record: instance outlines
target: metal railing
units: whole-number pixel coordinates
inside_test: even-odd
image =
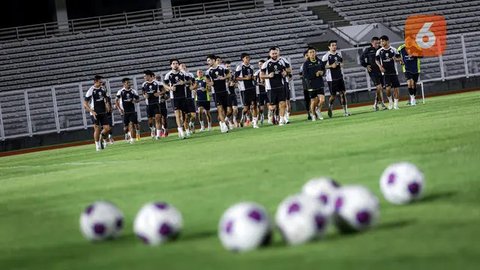
[[[91,85],[91,82],[82,82],[13,91],[0,92],[0,140],[73,130],[85,129],[89,127],[90,121],[82,104],[85,93]],[[447,40],[448,49],[444,55],[439,57],[422,59],[421,87],[425,83],[459,78],[480,76],[480,31],[466,34],[449,36]],[[373,90],[368,73],[358,64],[361,48],[340,49],[345,60],[343,72],[348,93]],[[298,72],[299,65],[303,62],[303,55],[290,55],[289,58],[295,70],[292,85],[293,99],[303,99],[303,93]],[[121,88],[121,78],[107,78],[107,89],[114,99],[117,90]],[[145,105],[142,101],[137,108],[138,115],[140,120],[146,120]],[[142,75],[133,75],[133,84],[138,90],[143,80]],[[114,113],[114,125],[122,122],[117,109]],[[399,72],[400,81],[404,81],[403,73]],[[192,65],[190,69],[204,68]],[[393,43],[392,46],[398,47],[401,43]],[[326,52],[319,52],[320,56]],[[169,111],[172,111],[169,103]]]

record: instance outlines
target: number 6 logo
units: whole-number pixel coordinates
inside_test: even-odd
[[[405,43],[408,53],[413,56],[434,57],[442,55],[446,47],[446,22],[444,17],[439,15],[414,15],[407,18],[405,26]]]

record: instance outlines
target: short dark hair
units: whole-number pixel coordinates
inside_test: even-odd
[[[262,59],[258,61],[260,62],[258,63],[265,63],[266,61]]]
[[[271,47],[269,50],[269,52],[273,50],[277,50],[277,47]]]
[[[95,75],[94,77],[94,81],[101,81],[104,77],[100,75]]]
[[[229,60],[225,61],[225,64],[231,64],[231,61],[227,61]]]
[[[150,70],[145,70],[144,73],[145,75],[150,76],[154,76],[154,73]]]
[[[311,50],[315,50],[316,52],[316,49],[314,47],[310,46],[309,46],[306,51],[307,52]]]
[[[131,80],[130,78],[123,78],[122,81],[122,83],[124,83]]]
[[[371,41],[376,41],[380,40],[377,36],[373,36],[375,37],[372,37]]]
[[[218,55],[216,55],[215,58],[215,60],[222,59],[222,57]]]
[[[389,41],[389,40],[388,36],[384,35],[383,34],[380,38],[380,40],[382,40]]]
[[[248,56],[251,56],[247,53],[242,53],[241,56],[241,60],[244,60],[242,59]]]
[[[337,40],[329,40],[328,43],[328,47],[330,47],[332,43],[337,43]]]
[[[179,65],[180,63],[180,62],[177,58],[173,58],[169,60],[170,66],[175,60]]]
[[[206,58],[209,59],[216,60],[216,56],[213,54],[209,54],[209,56],[208,54]]]

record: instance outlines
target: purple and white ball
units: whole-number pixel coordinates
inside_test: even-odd
[[[334,222],[336,226],[340,231],[345,233],[363,231],[368,229],[376,225],[380,216],[379,203],[377,198],[370,190],[365,187],[357,185],[350,185],[348,186],[343,186],[339,192],[335,204]]]
[[[219,223],[218,234],[221,242],[225,249],[237,252],[243,252],[255,249],[261,246],[265,246],[270,243],[272,234],[272,227],[270,219],[264,207],[258,204],[251,202],[242,202],[234,205],[227,209],[222,216]]]
[[[339,189],[340,185],[334,180],[330,178],[326,177],[316,178],[312,179],[305,183],[302,189],[302,193],[313,198],[323,206],[326,210],[328,215],[332,215],[334,211],[335,207],[335,199]]]
[[[183,219],[181,214],[173,205],[163,202],[152,202],[144,205],[137,214],[134,223],[134,233],[144,244],[151,245],[159,245],[169,240],[175,239],[179,234],[183,226]]]
[[[298,245],[321,237],[325,234],[329,221],[329,215],[324,207],[311,197],[303,194],[296,194],[298,195],[289,196],[281,202],[277,209],[275,220],[277,226],[286,242],[291,245]]]
[[[98,201],[91,204],[81,213],[80,220],[80,228],[81,232],[86,239],[95,241],[115,238],[119,236],[123,228],[124,222],[124,215],[114,204],[104,201]]]
[[[406,204],[421,198],[425,187],[424,175],[414,164],[406,162],[401,162],[399,163],[395,163],[387,167],[384,171],[380,179],[380,186],[382,193],[387,201],[394,204]]]

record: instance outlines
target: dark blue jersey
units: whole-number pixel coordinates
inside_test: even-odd
[[[197,85],[196,94],[196,100],[199,101],[210,101],[210,96],[208,92],[207,91],[206,77],[196,77],[195,80]]]
[[[376,53],[378,49],[372,46],[368,46],[370,47],[365,48],[360,58],[361,65],[366,68],[369,64],[370,65],[372,70],[370,73],[379,74],[381,73],[380,69],[376,63]]]
[[[402,69],[404,73],[407,72],[414,74],[416,74],[420,73],[420,58],[418,57],[409,55],[406,48],[405,43],[398,48],[398,51],[402,58],[404,65],[402,65]]]
[[[305,62],[302,69],[303,71],[303,78],[304,78],[307,89],[320,89],[324,87],[324,84],[322,75],[317,76],[317,72],[320,71],[325,71],[325,68],[324,63],[317,58],[314,62],[309,59]]]

